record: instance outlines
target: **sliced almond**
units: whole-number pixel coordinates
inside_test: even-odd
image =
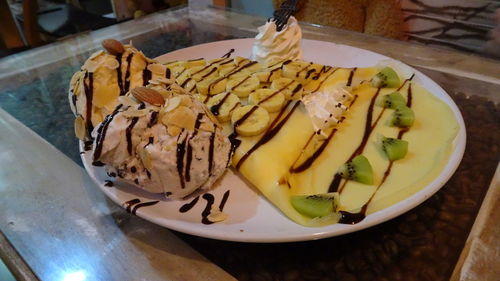
[[[219,207],[212,205],[210,213],[207,217],[208,220],[215,223],[216,222],[220,222],[226,220],[228,217],[228,215],[220,210]]]
[[[139,150],[139,156],[143,164],[146,169],[150,170],[153,168],[151,156],[147,149],[143,148]]]
[[[89,58],[91,60],[99,56],[104,53],[102,50],[98,50],[100,51],[97,51],[92,54],[91,55]]]
[[[124,46],[118,41],[113,39],[106,39],[102,41],[102,45],[109,53],[113,55],[117,55],[122,54],[125,50]]]
[[[165,108],[164,107],[164,112],[169,112],[177,108],[181,103],[181,98],[178,96],[176,96],[169,99],[168,98],[168,102]]]
[[[123,104],[125,106],[136,106],[138,104],[135,99],[128,96],[119,96],[118,99],[119,104]]]
[[[119,66],[120,65],[118,61],[114,59],[107,59],[109,60],[104,60],[106,61],[102,64],[109,69],[117,69]]]
[[[164,104],[165,100],[163,96],[155,90],[149,88],[143,87],[136,87],[138,88],[134,88],[131,92],[134,97],[141,101],[149,103],[153,105],[160,106]]]
[[[171,143],[166,145],[161,149],[164,151],[171,151],[176,149],[177,147],[178,146],[173,143]],[[180,134],[180,130],[179,128],[179,132]]]
[[[203,131],[212,132],[214,132],[215,128],[214,124],[210,122],[204,122],[200,125],[199,129]]]
[[[196,119],[195,113],[190,109],[184,106],[179,106],[173,111],[169,114],[168,115],[168,119],[167,121],[169,125],[173,125],[178,126],[178,127],[188,129],[193,131]]]
[[[169,85],[175,82],[174,81],[173,79],[168,79],[164,77],[159,77],[154,80],[154,81],[165,84]]]
[[[141,117],[146,115],[150,112],[149,111],[148,109],[141,109],[129,108],[129,109],[125,111],[124,110],[122,114],[127,117]]]
[[[93,60],[87,60],[82,67],[82,69],[89,71],[87,72],[92,72],[92,73],[96,71],[100,64],[97,62]]]
[[[181,95],[180,98],[181,100],[180,104],[184,106],[189,107],[192,105],[192,100],[190,96],[186,95]]]
[[[160,75],[163,75],[165,72],[166,66],[165,66],[161,64],[153,63],[155,64],[149,64],[147,67],[147,69],[153,73]]]
[[[76,137],[81,140],[85,140],[87,133],[85,122],[85,120],[81,117],[83,116],[77,116],[74,121],[74,128]]]
[[[182,129],[174,125],[170,125],[167,127],[167,131],[170,136],[177,136],[181,133]]]

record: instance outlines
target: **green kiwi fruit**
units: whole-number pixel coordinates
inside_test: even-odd
[[[344,178],[348,180],[351,180],[370,185],[373,184],[373,171],[371,166],[367,158],[363,155],[359,155],[351,159],[353,160],[342,165],[339,169],[337,173]]]
[[[334,212],[335,211],[339,201],[338,193],[324,193],[326,194],[305,195],[301,195],[291,196],[291,203],[294,208],[300,213],[306,216],[311,217],[322,217]]]
[[[394,92],[383,96],[379,103],[379,105],[385,108],[389,108],[394,109],[406,106],[406,101],[404,97],[398,92]]]
[[[401,159],[405,157],[407,153],[408,149],[408,142],[400,139],[383,137],[382,140],[382,148],[389,160],[393,161]]]
[[[405,106],[403,106],[395,109],[393,113],[389,122],[391,126],[394,126],[404,128],[410,127],[414,124],[415,117],[414,113],[412,109]]]
[[[385,67],[378,73],[372,78],[372,86],[378,88],[385,88],[383,87],[393,88],[398,87],[400,84],[400,79],[396,72],[391,68],[389,67]]]

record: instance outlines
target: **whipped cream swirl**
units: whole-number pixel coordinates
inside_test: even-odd
[[[256,40],[253,46],[252,53],[252,59],[261,62],[281,61],[289,59],[291,60],[302,59],[302,50],[300,44],[302,36],[301,29],[296,19],[292,15],[289,19],[285,28],[278,32],[276,24],[274,21],[269,21],[264,25],[258,28],[259,33],[255,38]]]

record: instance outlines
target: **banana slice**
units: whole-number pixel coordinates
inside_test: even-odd
[[[266,110],[261,107],[254,105],[248,105],[241,107],[237,108],[232,114],[231,121],[237,134],[244,136],[253,136],[258,135],[262,133],[267,129],[270,119],[269,114]]]
[[[233,62],[233,58],[215,58],[217,59],[212,59],[208,61],[209,66],[210,65],[214,65],[219,66],[222,64],[223,65],[227,63],[231,63]]]
[[[203,95],[209,95],[209,96],[218,94],[222,92],[226,89],[226,84],[228,80],[228,79],[223,77],[219,77],[209,80],[205,80],[198,82],[196,86],[197,88],[198,93],[202,94]]]
[[[226,74],[226,77],[231,78],[246,76],[250,75],[262,69],[262,64],[256,62],[250,61],[249,62],[243,63],[240,65],[235,69],[231,71]]]
[[[196,88],[197,82],[193,79],[189,77],[184,78],[186,79],[182,79],[180,78],[176,79],[178,84],[183,88],[189,92],[193,92]]]
[[[174,77],[178,77],[182,74],[186,72],[187,69],[185,67],[177,65],[172,65],[174,66],[167,66],[170,71],[172,76]]]
[[[188,72],[191,78],[197,81],[208,80],[213,80],[213,79],[218,77],[218,73],[217,68],[216,66],[198,66],[192,68],[188,70]]]
[[[234,61],[234,64],[238,66],[243,65],[241,64],[245,64],[249,62],[250,62],[250,60],[246,58],[240,56],[236,56],[233,61]]]
[[[179,64],[187,68],[190,68],[198,66],[204,66],[206,65],[206,61],[203,59],[195,59],[193,60],[183,61],[183,62]]]
[[[271,113],[274,112],[279,111],[282,107],[285,101],[285,97],[283,93],[279,90],[267,89],[257,89],[249,95],[248,100],[248,104],[258,105],[262,107]]]
[[[271,82],[281,77],[281,72],[282,72],[281,68],[276,68],[272,70],[261,71],[255,73],[252,75],[258,78],[260,82],[267,83]]]
[[[303,93],[303,89],[302,84],[299,83],[291,79],[287,78],[280,78],[273,81],[270,88],[274,90],[281,90],[287,100],[293,99],[297,100],[301,98]]]
[[[301,72],[308,68],[312,63],[303,61],[294,61],[289,63],[282,66],[282,76],[287,78],[294,79],[298,78],[300,72]]]
[[[197,93],[199,94],[194,94],[193,97],[200,102],[205,103],[209,100],[209,96],[201,94]],[[198,88],[198,85],[197,86]]]
[[[230,92],[237,95],[238,97],[242,98],[246,97],[254,90],[258,88],[259,88],[260,82],[258,78],[254,76],[248,76],[244,77],[238,77],[229,79],[226,85],[226,91]]]
[[[303,84],[305,84],[308,82],[313,80],[317,73],[319,73],[323,66],[323,65],[312,63],[311,64],[301,71],[297,72],[295,80],[296,80]]]
[[[232,111],[240,104],[240,99],[235,95],[227,92],[225,93],[221,93],[214,96],[209,99],[207,103],[207,106],[210,110],[217,118],[221,122],[225,122],[230,120]]]

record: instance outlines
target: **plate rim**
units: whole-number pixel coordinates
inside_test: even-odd
[[[287,220],[292,221],[297,227],[311,229],[311,233],[305,234],[300,233],[288,235],[284,237],[268,237],[261,235],[249,235],[245,232],[234,235],[229,235],[223,231],[216,231],[204,228],[198,231],[193,231],[193,226],[188,225],[195,224],[187,221],[188,227],[181,224],[173,224],[167,225],[154,216],[150,216],[141,210],[136,213],[139,217],[172,230],[206,238],[228,241],[251,243],[279,243],[315,240],[343,235],[365,229],[385,222],[397,217],[423,203],[443,187],[456,171],[462,160],[466,145],[466,129],[462,114],[453,99],[439,84],[418,70],[396,59],[368,50],[352,46],[325,41],[306,39],[302,39],[302,43],[307,42],[319,44],[332,44],[339,47],[353,49],[357,52],[367,53],[401,63],[405,66],[410,68],[422,82],[440,90],[439,96],[432,92],[433,96],[445,102],[451,109],[458,124],[458,131],[452,143],[454,148],[441,172],[426,186],[412,195],[388,207],[368,215],[362,222],[352,225],[345,225],[340,229],[327,231],[323,228],[336,226],[336,224],[320,227],[307,227],[296,223],[284,215]],[[255,38],[241,38],[217,41],[200,44],[172,51],[154,58],[161,61],[170,56],[175,56],[190,49],[205,47],[233,42],[237,44],[253,44]],[[94,167],[85,158],[86,153],[80,154],[85,169],[92,180],[111,200],[123,208],[122,203],[114,193],[99,180],[93,170],[100,167]],[[262,195],[258,195],[259,199],[267,201],[279,212],[277,208]],[[80,152],[84,151],[84,143],[80,140],[79,144]],[[204,224],[198,223],[201,227]]]

